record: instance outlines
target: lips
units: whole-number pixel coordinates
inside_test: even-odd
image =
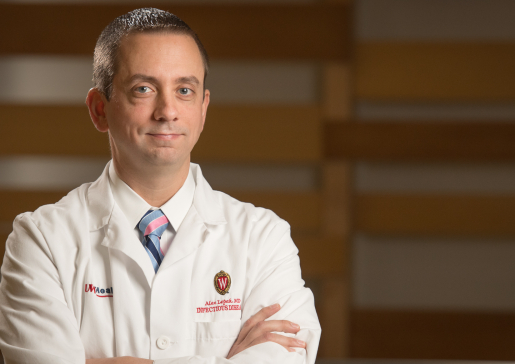
[[[168,133],[147,133],[154,138],[161,140],[175,140],[182,136],[184,134]]]

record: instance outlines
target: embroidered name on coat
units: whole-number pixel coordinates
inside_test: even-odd
[[[205,306],[203,307],[197,307],[197,313],[209,313],[222,311],[226,311],[241,310],[241,299],[228,299],[226,300],[206,301]]]

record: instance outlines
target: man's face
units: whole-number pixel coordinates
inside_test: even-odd
[[[189,161],[190,153],[198,139],[203,128],[209,99],[209,91],[203,92],[204,67],[199,50],[195,42],[190,36],[167,33],[141,33],[131,35],[124,39],[119,49],[117,62],[118,68],[113,80],[113,90],[110,101],[105,103],[105,112],[109,130],[113,157],[121,167],[142,163],[163,166],[175,166],[179,168]]]

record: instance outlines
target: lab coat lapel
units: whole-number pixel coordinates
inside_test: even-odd
[[[209,238],[209,228],[212,226],[227,223],[223,213],[219,197],[211,188],[201,173],[200,167],[192,162],[191,167],[196,186],[192,205],[181,225],[160,267],[158,272],[163,270],[195,251],[202,244]]]
[[[133,233],[134,227],[130,227],[123,213],[114,202],[108,179],[109,162],[100,178],[91,185],[88,194],[88,198],[90,213],[90,231],[105,228],[105,237],[102,243],[106,248],[119,250],[136,262],[141,268],[151,288],[155,273],[149,258],[143,246]],[[217,192],[213,191],[203,176],[199,166],[192,163],[191,166],[196,185],[193,203],[178,231],[159,269],[163,270],[195,251],[207,238],[209,234],[209,225],[225,224],[226,221]]]
[[[141,242],[139,242],[133,231],[135,227],[130,227],[128,222],[122,211],[115,205],[109,222],[106,228],[106,235],[102,243],[102,245],[110,249],[117,249],[135,261],[141,268],[145,276],[150,287],[151,287],[155,274],[154,269],[147,253]]]
[[[155,274],[149,258],[143,246],[138,240],[133,232],[134,228],[130,226],[123,213],[115,203],[109,182],[108,172],[111,160],[106,166],[101,176],[89,187],[87,200],[89,213],[89,225],[90,231],[104,229],[105,235],[102,245],[109,249],[116,249],[124,253],[138,264],[141,268],[150,287]]]
[[[192,205],[176,234],[170,247],[159,269],[161,271],[195,251],[199,246],[205,242],[207,230],[203,220],[197,212],[194,206]]]

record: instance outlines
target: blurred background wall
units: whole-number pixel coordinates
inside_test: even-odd
[[[211,56],[212,64],[208,85],[213,95],[204,133],[194,151],[193,161],[199,163],[213,187],[255,204],[271,208],[292,225],[292,235],[299,248],[304,278],[314,293],[323,329],[319,358],[391,358],[515,360],[515,103],[515,2],[511,0],[216,0],[166,1],[20,0],[0,2],[0,136],[0,241],[5,242],[16,214],[53,202],[81,183],[95,180],[109,159],[108,139],[93,128],[83,101],[91,84],[92,53],[97,36],[112,19],[139,6],[155,6],[175,13],[196,30]]]

